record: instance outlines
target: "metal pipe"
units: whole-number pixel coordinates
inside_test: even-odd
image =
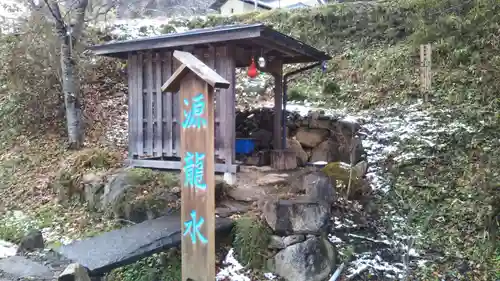
[[[323,62],[318,62],[311,65],[301,68],[298,69],[285,74],[283,77],[283,90],[282,105],[283,103],[282,118],[283,137],[282,140],[282,149],[286,149],[287,130],[286,123],[286,111],[288,83],[288,78],[292,76],[311,69],[315,68],[315,67],[323,65]]]

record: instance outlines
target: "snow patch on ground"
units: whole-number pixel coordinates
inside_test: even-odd
[[[234,256],[234,249],[230,249],[223,262],[223,266],[216,276],[216,281],[251,281],[251,279],[245,275],[250,273],[238,262]],[[264,276],[269,280],[275,280],[276,276],[271,273],[265,273]]]
[[[31,230],[35,229],[39,229],[40,222],[32,218],[21,211],[16,210],[14,211],[8,211],[4,216],[0,218],[0,223],[3,227],[12,229],[17,232],[22,233],[26,233]],[[60,226],[57,225],[53,227],[45,227],[40,230],[44,239],[45,243],[60,243],[67,244],[71,242],[71,239],[60,234],[68,230]],[[1,250],[2,244],[0,244],[0,257],[1,255]]]
[[[17,250],[18,246],[14,244],[7,241],[0,240],[0,259],[5,258],[16,255]]]

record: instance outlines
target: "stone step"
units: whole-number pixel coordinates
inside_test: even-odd
[[[144,222],[120,229],[107,232],[97,236],[74,242],[68,245],[61,246],[56,251],[66,258],[87,268],[92,276],[99,276],[119,267],[130,264],[140,259],[176,246],[180,245],[181,241],[181,221],[180,214],[173,214]],[[231,230],[233,223],[231,219],[223,218],[216,218],[216,230],[217,234],[227,233]]]

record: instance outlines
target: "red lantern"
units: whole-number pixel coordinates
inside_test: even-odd
[[[255,78],[257,75],[258,74],[255,62],[253,57],[252,56],[250,67],[249,65],[248,71],[247,73],[250,78]]]

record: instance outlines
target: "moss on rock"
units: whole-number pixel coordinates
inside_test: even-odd
[[[180,209],[180,202],[179,173],[156,171],[149,169],[134,168],[126,171],[125,177],[126,189],[116,202],[114,203],[112,208],[115,216],[136,222],[154,218],[164,215],[172,211]]]
[[[107,149],[95,148],[91,148],[82,150],[72,155],[61,163],[60,168],[51,182],[51,186],[58,195],[60,201],[64,202],[75,198],[83,200],[84,189],[82,181],[84,174],[91,172],[102,173],[112,168],[115,168],[121,165],[122,157],[118,152]]]

